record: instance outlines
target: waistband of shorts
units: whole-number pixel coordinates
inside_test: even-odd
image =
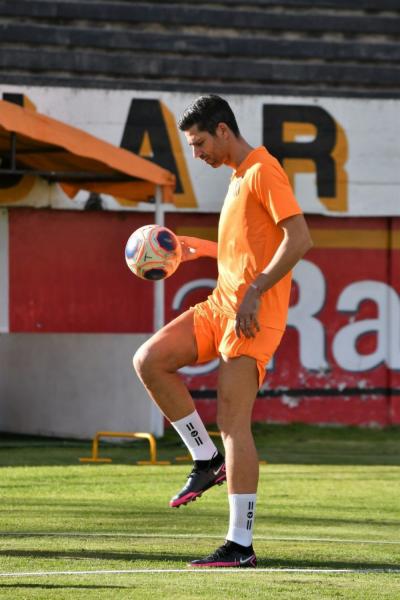
[[[198,303],[188,309],[200,315],[208,316],[211,311],[213,316],[224,317],[231,319],[234,318],[227,314],[222,310],[214,305],[215,304],[206,300]]]
[[[213,315],[220,317],[224,317],[234,321],[236,318],[236,313],[218,305],[214,301],[210,295],[206,300],[195,305],[189,308],[194,311],[201,315],[206,315],[207,311],[204,307],[211,311]],[[263,320],[258,322],[260,326],[279,331],[284,332],[286,327],[280,327],[268,322]]]

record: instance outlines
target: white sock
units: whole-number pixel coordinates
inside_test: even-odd
[[[171,423],[185,444],[194,460],[209,460],[219,451],[211,439],[197,411],[194,411],[193,413],[177,421]]]
[[[256,494],[231,494],[228,496],[230,509],[229,530],[226,539],[247,547],[252,544],[254,520],[256,501]]]

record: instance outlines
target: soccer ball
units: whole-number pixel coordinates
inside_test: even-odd
[[[143,279],[152,280],[157,280],[164,279],[172,275],[176,270],[180,264],[182,251],[180,243],[176,235],[166,227],[153,224],[141,227],[132,233],[127,242],[125,250],[125,259],[128,267],[134,274]]]

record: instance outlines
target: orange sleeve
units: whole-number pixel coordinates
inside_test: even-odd
[[[254,174],[253,184],[255,193],[276,224],[284,219],[297,214],[302,214],[302,211],[295,197],[287,176],[285,172],[277,160],[266,164],[261,164]]]

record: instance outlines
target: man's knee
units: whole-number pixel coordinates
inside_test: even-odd
[[[219,395],[218,399],[216,420],[218,428],[222,435],[229,429],[230,421],[229,417],[229,413],[226,400]]]
[[[235,437],[239,433],[246,429],[246,417],[241,414],[234,414],[229,406],[229,401],[224,402],[219,398],[217,414],[217,426],[223,438],[232,436]]]
[[[251,430],[251,421],[252,413],[251,406],[247,405],[244,400],[241,403],[233,398],[231,396],[220,391],[218,396],[217,413],[217,425],[223,438],[247,436]]]
[[[142,381],[146,381],[150,378],[152,373],[154,370],[154,361],[152,357],[152,353],[150,352],[147,344],[145,343],[136,351],[133,357],[133,365],[136,372],[139,377]]]
[[[133,359],[133,365],[138,376],[145,383],[149,383],[163,373],[170,373],[175,372],[178,368],[175,358],[170,346],[167,347],[156,338],[150,338],[135,352]]]
[[[141,346],[135,353],[132,360],[133,366],[135,370],[139,377],[141,375],[143,364],[144,366],[145,359],[143,351]]]
[[[161,374],[166,373],[175,373],[182,367],[195,362],[197,358],[197,347],[195,338],[193,334],[193,315],[188,311],[147,340],[136,352],[133,358],[133,364],[136,371],[141,380],[146,383]]]

